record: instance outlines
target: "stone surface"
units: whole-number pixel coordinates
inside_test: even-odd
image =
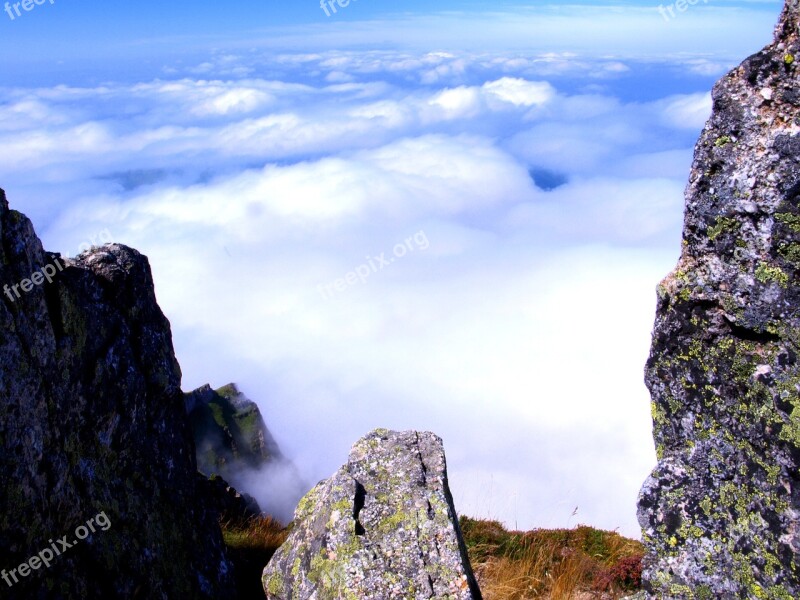
[[[103,511],[112,523],[108,531],[98,531],[11,588],[0,580],[2,598],[98,598],[232,598],[232,579],[215,513],[205,506],[197,474],[191,431],[180,386],[180,370],[174,355],[169,324],[157,305],[148,260],[134,250],[116,244],[95,249],[70,260],[45,252],[27,217],[9,209],[4,193],[0,190],[0,286],[9,286],[10,294],[0,294],[0,473],[0,569],[13,569],[63,535],[74,541],[75,528]],[[59,260],[52,284],[45,281],[16,297],[12,287]]]
[[[235,488],[234,494],[241,492],[254,509],[257,503],[263,511],[283,522],[291,521],[293,509],[299,499],[310,487],[303,479],[294,464],[284,456],[265,423],[257,404],[249,399],[233,383],[216,390],[206,385],[184,396],[195,440],[198,469],[207,476],[221,476]],[[230,494],[221,494],[218,484],[210,487],[217,506],[225,506]],[[227,507],[224,512],[230,513],[232,507]]]
[[[197,455],[198,469],[207,475],[218,474],[227,479],[243,468],[259,469],[272,461],[284,460],[281,452],[265,423],[257,405],[240,392],[234,383],[213,391],[210,386],[206,385],[186,395],[186,404],[192,425]]]
[[[448,486],[445,457],[441,439],[430,433],[376,431],[356,443],[346,464],[334,476],[315,487],[298,505],[293,532],[264,571],[263,581],[268,600],[332,599],[417,599],[450,598],[456,600],[480,599],[480,593],[469,564]]]
[[[216,474],[207,478],[198,472],[202,494],[206,497],[209,504],[220,517],[221,521],[233,525],[241,525],[254,518],[261,516],[262,512],[258,502],[251,496],[232,487],[228,482]]]
[[[754,598],[787,599],[800,597],[800,370],[798,366],[800,323],[800,70],[800,0],[787,1],[773,44],[753,56],[719,82],[713,91],[714,111],[698,143],[687,190],[683,250],[677,268],[659,285],[657,318],[645,377],[653,399],[654,436],[659,463],[642,489],[638,513],[648,551],[643,577],[649,598]]]

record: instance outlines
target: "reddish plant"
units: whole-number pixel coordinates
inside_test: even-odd
[[[625,557],[621,559],[615,564],[607,568],[600,571],[595,575],[592,587],[598,591],[629,590],[641,588],[642,564],[643,556],[639,554]]]

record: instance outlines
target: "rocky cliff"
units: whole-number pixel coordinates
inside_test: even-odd
[[[676,269],[659,285],[657,317],[645,377],[653,399],[654,436],[660,461],[642,490],[638,512],[648,550],[644,579],[651,598],[754,598],[787,599],[800,597],[800,367],[798,363],[800,328],[800,47],[800,0],[790,0],[785,7],[772,44],[746,61],[714,86],[714,112],[698,143],[687,192],[682,256]]]
[[[201,472],[209,475],[217,473],[228,480],[242,469],[260,469],[271,462],[284,460],[281,452],[265,423],[257,405],[240,392],[234,383],[213,391],[210,386],[206,385],[186,395],[186,404],[192,425],[197,454],[198,467]]]
[[[249,399],[233,383],[216,390],[207,385],[187,394],[185,398],[195,441],[198,469],[206,475],[220,476],[232,484],[235,489],[221,497],[217,492],[221,489],[218,483],[211,487],[216,499],[226,506],[232,495],[240,495],[250,506],[249,512],[261,510],[283,522],[288,522],[299,499],[309,488],[293,463],[284,456],[265,423],[257,404]],[[226,508],[224,512],[230,514],[231,510]]]
[[[469,563],[448,484],[444,451],[441,439],[430,433],[376,430],[355,444],[348,461],[334,476],[315,487],[299,504],[291,534],[264,571],[264,588],[270,600],[386,599],[391,598],[478,600],[481,596]]]
[[[45,252],[27,217],[9,209],[4,193],[0,191],[0,368],[0,470],[5,478],[0,489],[0,594],[5,598],[232,598],[232,580],[215,514],[205,507],[196,470],[193,442],[180,385],[180,371],[174,355],[169,324],[157,305],[148,260],[137,252],[118,244],[92,250],[72,260]],[[32,558],[52,548],[47,566]],[[100,513],[104,527],[97,526]]]

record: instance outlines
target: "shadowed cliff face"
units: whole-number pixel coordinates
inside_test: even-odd
[[[193,443],[180,386],[180,371],[174,355],[169,324],[157,305],[148,261],[136,251],[117,244],[95,249],[70,261],[44,251],[28,219],[10,209],[0,190],[0,286],[8,286],[0,298],[0,465],[5,481],[0,488],[0,567],[10,571],[63,536],[75,542],[75,528],[103,511],[112,525],[106,531],[97,530],[56,558],[48,568],[40,568],[11,587],[0,580],[0,596],[8,598],[231,598],[231,579],[216,518],[199,496]]]
[[[213,391],[208,384],[186,395],[186,403],[194,435],[199,470],[206,474],[219,474],[227,479],[239,469],[258,469],[273,461],[284,460],[280,450],[265,423],[257,405],[242,394],[234,384]]]
[[[642,490],[639,515],[649,553],[644,575],[651,598],[800,598],[800,368],[798,362],[800,335],[800,52],[800,1],[787,1],[773,44],[751,57],[717,84],[714,90],[714,112],[699,141],[687,191],[683,251],[678,267],[660,284],[658,310],[646,379],[653,398],[654,436],[660,461]]]
[[[217,390],[213,390],[207,385],[185,395],[186,405],[193,431],[198,468],[205,475],[220,475],[242,493],[254,496],[263,511],[284,523],[290,522],[297,503],[310,486],[305,483],[293,463],[285,458],[265,422],[257,405],[240,392],[235,384],[229,384]]]

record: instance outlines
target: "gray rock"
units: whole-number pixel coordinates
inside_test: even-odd
[[[27,217],[9,208],[4,194],[0,189],[0,286],[10,286],[0,296],[0,443],[0,569],[12,570],[62,536],[74,542],[76,528],[103,511],[112,525],[105,531],[98,530],[44,567],[10,587],[0,581],[3,598],[94,599],[121,598],[232,598],[233,580],[215,513],[206,505],[200,491],[190,428],[180,387],[180,370],[174,354],[169,323],[157,305],[148,260],[136,251],[118,244],[97,248],[70,260],[45,252]],[[52,279],[26,289],[14,286],[45,269]]]
[[[310,487],[303,479],[293,462],[284,456],[268,428],[256,403],[247,398],[233,383],[216,390],[207,385],[185,395],[185,401],[190,417],[195,443],[198,469],[207,476],[220,476],[233,486],[233,495],[242,493],[250,504],[249,510],[262,510],[280,521],[291,520],[291,512],[297,501]],[[230,494],[219,494],[223,490],[217,485],[210,485],[217,506],[222,506],[225,514],[236,514],[236,505],[229,506]]]
[[[283,455],[265,423],[257,405],[240,392],[234,383],[215,390],[207,385],[187,394],[185,400],[194,436],[199,470],[207,475],[218,474],[227,480],[242,468],[259,469],[273,461],[283,460]]]
[[[441,439],[430,433],[376,431],[356,443],[346,464],[334,476],[315,487],[298,505],[293,532],[263,572],[264,588],[270,600],[387,599],[393,598],[474,600],[482,598],[470,566],[447,481],[445,456]]]
[[[220,515],[220,521],[236,526],[245,524],[249,521],[262,515],[261,507],[255,499],[246,493],[240,491],[230,485],[222,477],[215,475],[207,478],[198,472],[202,493],[207,499],[208,504]]]
[[[773,44],[746,60],[713,88],[714,112],[697,145],[687,193],[683,248],[678,267],[659,285],[657,314],[646,378],[653,400],[654,435],[659,462],[641,491],[639,517],[647,550],[643,581],[649,598],[747,598],[788,599],[800,597],[800,326],[800,102],[798,98],[800,59],[800,0],[787,1]]]

